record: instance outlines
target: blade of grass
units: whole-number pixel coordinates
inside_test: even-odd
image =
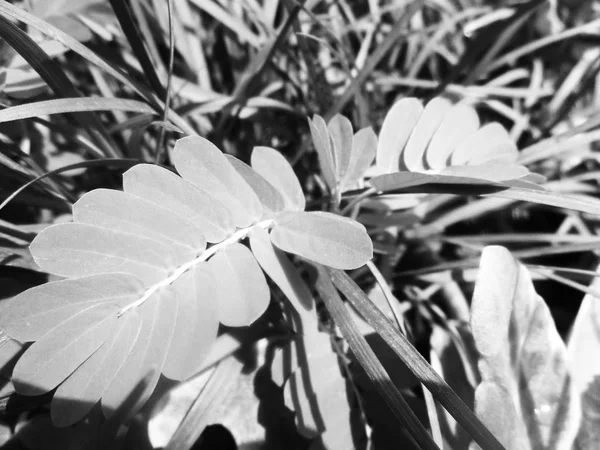
[[[372,303],[365,294],[345,272],[330,268],[329,273],[335,285],[400,358],[420,381],[432,393],[434,397],[472,437],[481,447],[487,450],[503,450],[504,448],[468,407],[463,402],[437,373],[431,367],[422,356],[402,334],[397,332],[391,323]]]
[[[153,64],[147,51],[136,23],[133,17],[128,1],[122,0],[110,0],[110,3],[125,35],[131,47],[133,52],[141,66],[143,71],[146,76],[151,87],[156,95],[160,98],[165,98],[166,91],[159,79]]]
[[[167,83],[165,95],[164,106],[163,123],[166,124],[167,120],[171,97],[171,88],[173,69],[175,45],[175,38],[173,26],[173,10],[172,0],[167,0],[168,19],[169,37],[169,56],[167,78]],[[162,150],[166,131],[166,127],[163,125],[160,130],[160,133],[155,154],[155,163],[158,163],[162,154]]]
[[[25,59],[59,97],[80,97],[80,95],[67,76],[56,62],[46,54],[36,42],[25,32],[0,14],[0,35],[19,55]],[[116,145],[105,130],[100,120],[95,114],[87,112],[72,117],[81,124],[107,156],[121,157]]]
[[[318,266],[319,275],[316,286],[330,314],[359,362],[369,377],[374,386],[396,416],[406,428],[410,435],[422,449],[439,449],[427,431],[413,412],[393,383],[389,376],[354,322],[330,279],[330,275],[324,266]]]
[[[154,113],[154,110],[147,104],[136,100],[132,100],[115,98],[91,97],[76,97],[74,98],[63,98],[30,103],[11,107],[0,110],[0,123],[31,118],[40,116],[65,113],[72,113],[76,112],[80,113],[93,111],[112,110],[125,111],[141,113]]]

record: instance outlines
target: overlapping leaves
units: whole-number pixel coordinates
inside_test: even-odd
[[[359,267],[372,257],[372,244],[362,225],[331,214],[303,212],[305,199],[299,183],[285,158],[273,149],[259,147],[252,153],[252,167],[227,156],[204,138],[190,137],[178,141],[171,158],[181,177],[158,166],[140,164],[124,174],[124,191],[96,190],[85,195],[73,206],[73,223],[56,224],[39,233],[30,249],[40,268],[68,279],[33,288],[13,298],[3,310],[0,327],[12,338],[22,342],[35,341],[18,361],[12,376],[17,392],[31,396],[57,389],[52,402],[52,418],[56,425],[70,425],[83,417],[100,400],[106,417],[116,413],[126,418],[140,409],[153,391],[161,373],[174,380],[185,380],[197,371],[216,336],[219,322],[231,326],[248,326],[262,314],[269,303],[269,288],[251,250],[239,242],[254,230],[270,230],[271,242],[284,250],[332,267],[347,269]]]

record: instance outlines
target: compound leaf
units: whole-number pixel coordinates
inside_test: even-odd
[[[219,288],[216,293],[216,301],[219,306],[219,319],[225,326],[244,326],[249,325],[257,319],[267,308],[270,298],[270,292],[264,276],[250,250],[239,243],[235,243],[218,252],[209,262],[214,282]]]
[[[103,303],[86,310],[74,316],[49,332],[33,344],[18,361],[13,372],[13,382],[18,393],[26,395],[40,395],[53,389],[76,369],[105,342],[112,336],[117,325],[117,313],[119,309],[118,305],[111,303]]]
[[[299,182],[291,166],[284,156],[272,148],[266,147],[254,147],[251,157],[251,165],[254,170],[279,191],[284,198],[286,210],[301,211],[305,210],[305,197]]]
[[[145,164],[140,164],[126,171],[123,176],[123,183],[124,191],[154,203],[180,217],[186,219],[200,230],[209,242],[220,242],[233,232],[235,227],[230,213],[217,198],[199,189],[168,170],[155,165]]]
[[[199,136],[191,136],[178,140],[173,150],[171,158],[176,169],[183,178],[197,186],[201,190],[207,192],[216,198],[228,209],[234,220],[235,225],[239,227],[246,227],[255,221],[259,220],[262,214],[262,208],[258,197],[232,166],[221,151],[209,141]]]
[[[363,265],[373,257],[373,245],[364,227],[357,222],[334,214],[323,212],[283,212],[277,218],[271,237],[273,244],[283,250],[303,257],[316,262],[340,269],[354,269]]]
[[[285,208],[285,202],[282,196],[277,189],[260,175],[251,167],[231,155],[226,155],[227,159],[235,169],[244,179],[253,190],[262,204],[263,211],[262,220],[270,219]]]

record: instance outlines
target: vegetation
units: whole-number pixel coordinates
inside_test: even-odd
[[[599,165],[595,145],[599,141],[596,85],[600,59],[596,43],[600,23],[593,2],[570,0],[502,5],[471,1],[219,0],[36,0],[0,1],[0,32],[2,51],[0,130],[0,240],[2,284],[0,308],[0,437],[5,448],[32,449],[154,448],[441,449],[594,449],[600,447],[597,278]]]

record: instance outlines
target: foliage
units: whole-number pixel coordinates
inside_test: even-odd
[[[0,343],[2,437],[20,448],[164,448],[223,447],[223,442],[211,442],[207,426],[216,420],[228,425],[239,444],[269,448],[589,449],[598,447],[598,392],[596,287],[599,213],[596,102],[599,53],[591,41],[599,23],[591,2],[531,2],[500,7],[485,2],[310,1],[150,0],[64,2],[56,1],[0,2],[0,31],[3,65],[0,75],[1,266]],[[249,379],[255,389],[235,385]]]

